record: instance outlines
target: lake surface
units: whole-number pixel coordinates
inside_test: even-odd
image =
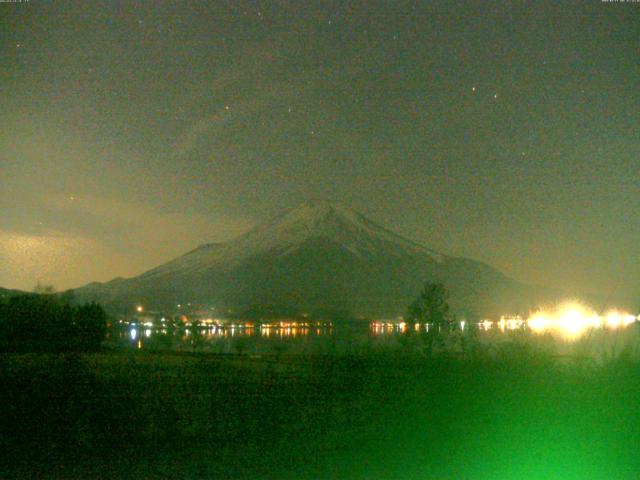
[[[240,322],[201,326],[176,327],[139,323],[121,324],[109,331],[109,344],[117,348],[165,351],[182,351],[224,354],[324,354],[374,352],[397,348],[420,348],[425,345],[421,341],[433,326],[426,324],[417,324],[411,327],[401,322],[383,321],[321,322],[281,321],[268,324]],[[513,319],[502,322],[458,322],[453,331],[445,335],[441,347],[451,351],[462,351],[467,340],[472,339],[482,345],[498,345],[507,341],[527,339],[530,344],[552,346],[559,353],[579,353],[583,355],[599,356],[627,348],[640,349],[640,333],[636,323],[620,328],[585,328],[579,336],[572,330],[569,337],[565,331],[540,331],[530,327],[522,320]],[[415,335],[407,335],[409,327],[414,330]]]
[[[257,354],[284,353],[307,354],[326,354],[349,351],[362,348],[368,348],[374,342],[379,345],[395,343],[394,334],[399,332],[399,328],[388,329],[383,336],[374,331],[369,323],[338,324],[325,322],[304,323],[300,322],[279,322],[274,324],[264,325],[245,323],[238,323],[221,326],[178,328],[157,328],[153,326],[133,325],[116,328],[110,332],[110,343],[121,347],[138,349],[196,351],[215,353],[236,353]]]

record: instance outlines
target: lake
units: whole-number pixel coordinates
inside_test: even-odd
[[[253,322],[239,321],[206,325],[175,327],[138,322],[124,323],[109,330],[108,344],[116,348],[162,351],[183,351],[222,354],[246,354],[251,355],[274,354],[324,354],[373,352],[401,348],[423,348],[427,331],[432,332],[433,326],[428,324],[415,324],[412,328],[402,322],[388,321],[318,322],[289,320],[261,324]],[[472,341],[481,346],[497,346],[508,342],[526,340],[530,345],[542,348],[552,348],[558,353],[588,355],[598,357],[631,348],[635,353],[640,343],[637,323],[613,325],[586,323],[580,328],[574,324],[569,325],[561,324],[556,328],[540,329],[539,324],[525,321],[517,317],[512,317],[493,322],[486,320],[479,322],[457,321],[453,331],[443,335],[439,348],[452,352],[462,352]]]

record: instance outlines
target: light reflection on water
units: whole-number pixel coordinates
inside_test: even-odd
[[[225,323],[217,321],[178,326],[163,323],[156,325],[151,322],[139,322],[125,323],[111,333],[112,341],[121,346],[145,349],[204,351],[222,353],[251,353],[258,354],[268,352],[323,353],[398,345],[408,333],[424,334],[444,331],[441,326],[425,323],[410,324],[400,321],[363,321],[351,323],[341,323],[301,321],[283,321],[268,323],[245,322]],[[518,316],[502,317],[498,320],[467,321],[463,320],[451,325],[453,334],[461,337],[478,333],[481,340],[492,342],[508,338],[511,333],[528,332],[534,336],[555,336],[556,340],[575,342],[595,332],[602,338],[616,330],[622,331],[636,321],[636,317],[611,313],[596,323],[593,316],[577,315],[575,308],[556,316],[536,314],[525,320]]]
[[[224,353],[246,351],[257,353],[265,351],[274,346],[280,350],[293,348],[293,350],[315,351],[320,347],[325,347],[334,341],[334,325],[330,323],[279,322],[271,324],[242,323],[209,325],[203,326],[196,325],[176,327],[161,326],[155,327],[135,323],[123,326],[113,331],[111,337],[116,344],[137,348],[144,348],[178,350],[198,350]],[[351,339],[367,333],[359,326],[355,328],[344,328],[345,338]]]
[[[298,326],[270,326],[237,325],[202,327],[178,328],[169,329],[165,328],[153,328],[146,327],[142,330],[139,326],[133,325],[119,332],[120,339],[127,337],[134,342],[141,336],[141,330],[146,338],[162,336],[172,336],[187,339],[194,336],[198,336],[207,340],[236,337],[292,338],[311,336],[329,336],[333,334],[333,324],[323,324],[315,326],[304,325]]]

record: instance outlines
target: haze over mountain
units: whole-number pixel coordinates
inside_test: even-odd
[[[238,311],[249,310],[306,313],[329,316],[396,315],[403,313],[426,280],[442,281],[450,291],[453,308],[461,314],[486,315],[525,310],[549,293],[539,288],[526,286],[504,275],[487,265],[470,259],[450,257],[402,237],[378,225],[350,208],[324,201],[309,201],[272,219],[234,240],[226,243],[205,244],[175,259],[133,278],[90,284],[75,291],[79,298],[99,300],[114,310],[131,310],[138,302],[155,309],[173,309],[179,304],[193,303]]]

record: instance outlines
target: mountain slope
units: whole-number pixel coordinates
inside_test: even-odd
[[[521,300],[541,294],[508,278],[485,264],[471,260],[445,256],[402,237],[378,225],[351,209],[324,201],[304,203],[228,243],[203,245],[188,253],[134,278],[113,280],[104,284],[91,284],[75,291],[80,298],[99,300],[116,309],[127,309],[139,302],[158,308],[170,308],[189,302],[216,306],[225,309],[241,309],[269,307],[294,312],[318,312],[355,315],[401,315],[426,280],[443,281],[451,292],[453,307],[460,312],[486,314],[529,306]]]

